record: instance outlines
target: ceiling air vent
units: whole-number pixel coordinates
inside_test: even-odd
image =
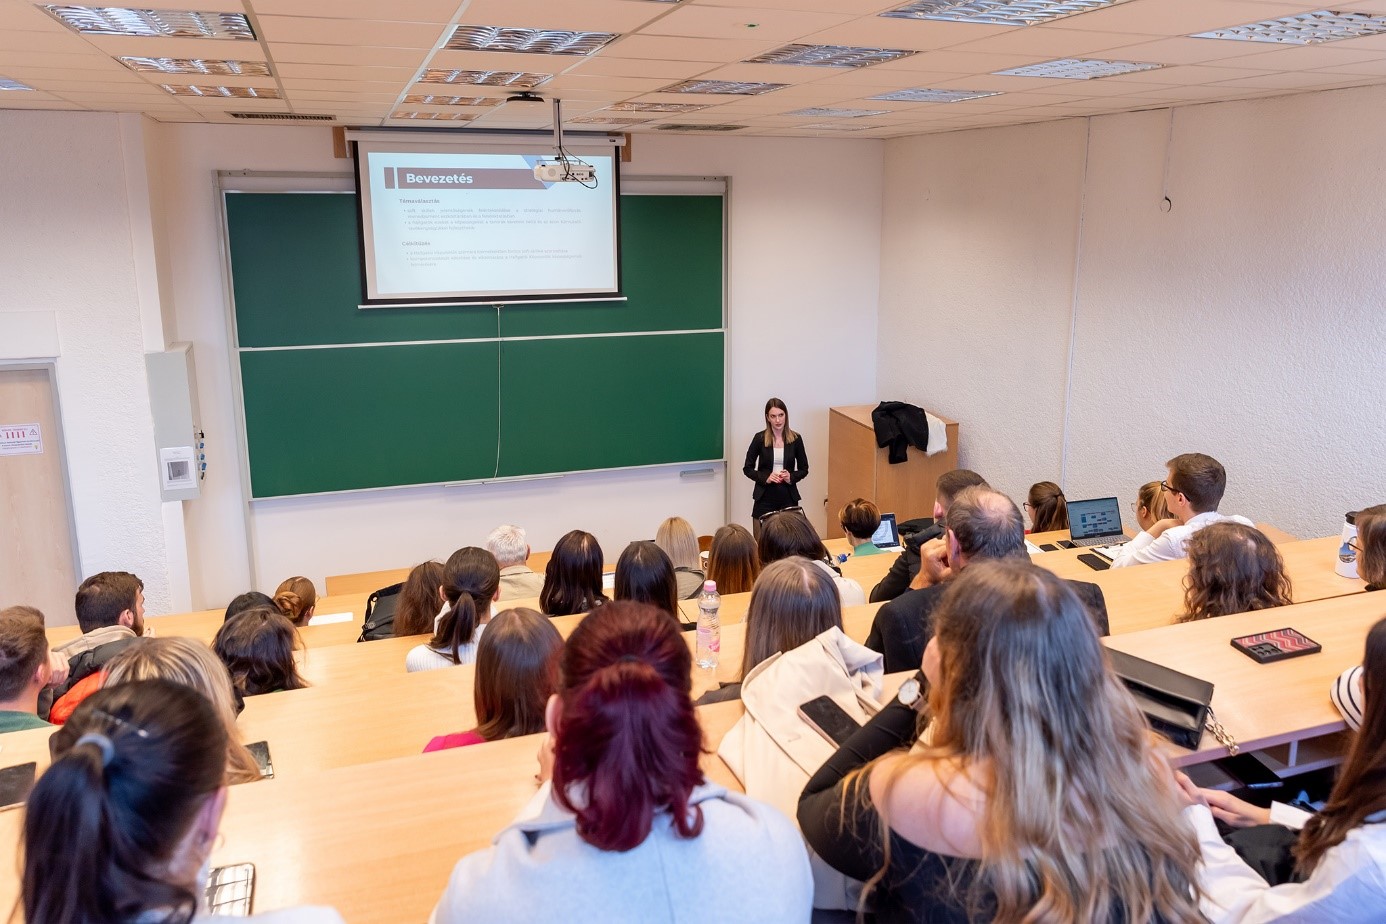
[[[336,116],[329,114],[309,114],[270,112],[228,112],[232,118],[248,120],[275,121],[296,121],[319,122],[334,121]]]
[[[689,124],[671,123],[655,126],[656,130],[665,131],[694,132],[729,132],[744,129],[746,125],[724,124]]]

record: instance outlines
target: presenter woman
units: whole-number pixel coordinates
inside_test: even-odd
[[[784,402],[777,398],[770,398],[765,407],[765,429],[754,436],[747,451],[743,472],[746,477],[754,481],[752,517],[758,518],[768,513],[798,505],[801,498],[796,484],[809,473],[809,465],[802,438],[789,427],[788,413]]]

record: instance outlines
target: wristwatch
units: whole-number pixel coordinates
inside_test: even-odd
[[[897,696],[899,703],[910,708],[917,708],[923,698],[922,686],[917,676],[912,676],[903,682]]]

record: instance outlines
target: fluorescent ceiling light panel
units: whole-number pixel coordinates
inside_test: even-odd
[[[687,80],[676,83],[664,88],[658,92],[733,95],[758,95],[781,89],[789,85],[780,83],[742,82],[711,80]]]
[[[1320,10],[1195,34],[1191,37],[1302,45],[1321,43],[1379,34],[1386,32],[1386,15],[1358,12],[1340,12]]]
[[[1126,0],[918,0],[903,7],[880,14],[881,17],[1016,26],[1023,26],[1046,22],[1114,5]]]
[[[620,102],[607,107],[609,111],[632,112],[677,113],[686,113],[709,108],[708,105],[652,102]]]
[[[478,97],[425,94],[410,94],[403,99],[405,103],[429,105],[493,107],[501,104],[505,100],[497,97]]]
[[[62,5],[46,5],[45,9],[70,28],[81,33],[96,34],[203,38],[254,41],[256,36],[245,15],[241,13],[70,6]]]
[[[280,99],[279,91],[275,88],[233,87],[202,85],[173,85],[163,84],[161,88],[175,96],[276,99]]]
[[[913,102],[948,103],[1000,95],[1000,91],[957,90],[926,88],[913,88],[894,91],[869,97],[870,100]]]
[[[118,61],[134,71],[173,74],[204,74],[208,75],[271,76],[268,64],[264,62],[251,61],[201,59],[190,59],[158,57],[121,56]]]
[[[488,51],[569,55],[590,55],[617,37],[617,33],[597,32],[581,32],[493,26],[458,25],[446,44],[446,48],[455,50]]]
[[[518,90],[534,88],[548,81],[552,75],[544,74],[491,71],[482,71],[439,68],[426,69],[420,81],[430,83],[463,84],[510,87]]]
[[[799,126],[799,128],[803,130],[859,131],[880,128],[879,125],[847,123],[829,123],[818,123]]]
[[[650,117],[633,117],[589,115],[567,120],[571,124],[591,124],[634,125],[650,121]]]
[[[1089,59],[1058,59],[1046,62],[994,72],[994,75],[1067,79],[1093,79],[1157,69],[1165,65],[1159,64]]]
[[[426,120],[462,121],[470,121],[475,118],[475,114],[456,112],[427,112],[398,110],[392,113],[390,118],[395,119]]]
[[[790,44],[749,59],[743,63],[799,65],[833,67],[863,67],[912,56],[918,52],[912,50],[890,49],[829,45]]]
[[[746,125],[724,124],[690,124],[670,123],[656,126],[656,130],[665,131],[696,132],[726,132],[744,129]]]
[[[809,107],[786,113],[787,116],[821,117],[832,118],[854,118],[887,114],[890,110],[875,110],[825,107]]]
[[[0,77],[0,91],[31,91],[35,89],[11,78]]]

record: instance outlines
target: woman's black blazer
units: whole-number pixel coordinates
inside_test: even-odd
[[[773,472],[773,446],[764,445],[764,431],[757,431],[748,448],[743,469],[745,476],[754,481],[753,499],[758,501],[765,492],[767,479]],[[809,474],[809,466],[802,435],[795,440],[784,445],[784,468],[790,472],[791,480],[788,487],[796,504],[801,499],[796,484]]]

